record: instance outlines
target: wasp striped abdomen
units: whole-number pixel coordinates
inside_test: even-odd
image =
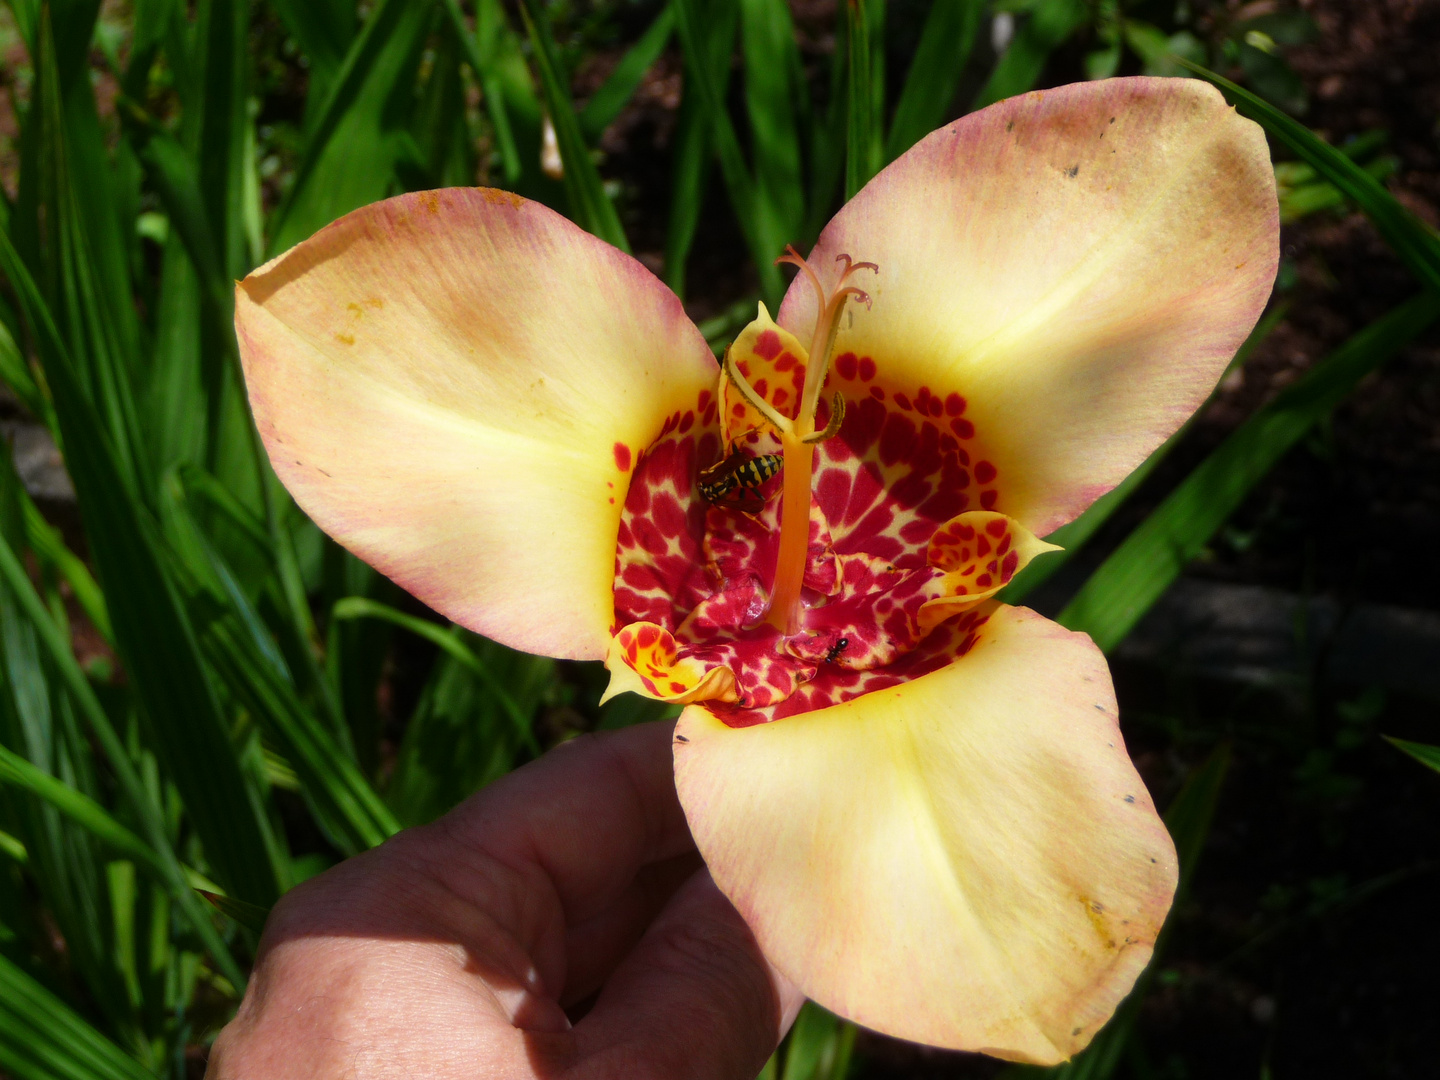
[[[701,495],[713,504],[747,513],[757,513],[763,509],[765,501],[759,490],[768,480],[779,472],[783,463],[783,455],[773,454],[749,456],[735,449],[729,456],[698,474],[698,487]]]

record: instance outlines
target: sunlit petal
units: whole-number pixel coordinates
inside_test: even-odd
[[[1195,80],[1135,78],[1061,87],[1004,101],[935,132],[875,178],[827,226],[810,260],[828,284],[838,278],[842,253],[879,263],[879,273],[865,283],[873,304],[842,321],[836,347],[873,361],[878,382],[938,401],[958,394],[969,408],[954,421],[964,439],[979,431],[970,455],[987,461],[987,483],[999,496],[984,506],[1016,517],[1041,536],[1070,519],[1117,482],[1198,407],[1257,318],[1270,292],[1278,257],[1278,212],[1268,150],[1260,128],[1232,111],[1213,87]],[[777,320],[804,340],[813,325],[816,302],[812,286],[797,277]]]
[[[302,507],[331,535],[431,606],[463,625],[524,650],[568,657],[602,658],[610,642],[617,529],[632,469],[640,453],[715,386],[717,367],[675,296],[638,263],[539,205],[496,190],[456,189],[398,197],[354,212],[250,275],[237,289],[237,328],[254,415],[276,470]]]
[[[1095,645],[1025,609],[1001,607],[956,650],[960,658],[919,678],[828,708],[749,727],[727,728],[705,706],[690,706],[678,722],[675,751],[677,784],[697,844],[716,880],[749,922],[767,955],[813,999],[844,1016],[903,1038],[1045,1063],[1063,1060],[1088,1043],[1147,962],[1177,881],[1174,848],[1121,742],[1109,675]]]

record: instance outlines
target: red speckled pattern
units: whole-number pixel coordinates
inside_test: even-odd
[[[989,618],[987,607],[981,607],[944,623],[924,638],[919,645],[888,666],[862,671],[851,670],[832,664],[823,665],[812,680],[783,701],[768,707],[750,707],[722,701],[706,701],[706,705],[729,727],[746,727],[828,707],[929,674],[964,656],[975,644]]]
[[[784,417],[794,417],[803,392],[807,355],[805,347],[791,334],[774,323],[762,306],[759,316],[742,331],[729,347],[729,357],[757,394]],[[746,402],[722,375],[721,384],[725,399],[722,419],[727,443],[762,425],[762,415]]]
[[[646,689],[661,698],[694,700],[700,673],[722,665],[734,674],[733,682],[710,679],[706,687],[723,698],[709,702],[728,723],[751,723],[833,703],[916,675],[927,657],[953,657],[966,639],[953,631],[972,622],[937,623],[976,608],[1017,571],[1011,521],[995,510],[1000,502],[999,479],[958,393],[941,399],[926,387],[887,387],[872,358],[843,354],[835,359],[825,396],[839,389],[849,405],[839,434],[815,447],[809,557],[805,579],[806,633],[788,638],[762,622],[778,550],[781,473],[762,487],[766,507],[754,516],[707,504],[697,493],[696,473],[721,459],[720,410],[712,394],[703,393],[694,410],[670,417],[661,437],[639,458],[622,516],[616,562],[615,630],[642,622],[665,632],[661,652],[645,654],[652,671],[635,669]],[[786,361],[783,388],[803,385],[804,364],[787,362],[799,345],[762,316],[737,339],[731,355],[757,391],[778,405],[775,364]],[[758,416],[722,378],[725,410],[738,408],[727,433],[746,454],[779,453],[779,442],[770,432],[743,434]],[[822,405],[816,427],[828,419],[828,405]]]

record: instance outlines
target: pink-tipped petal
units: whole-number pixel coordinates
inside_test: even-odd
[[[716,384],[716,364],[676,297],[638,263],[538,204],[487,189],[453,189],[397,197],[350,214],[251,274],[236,289],[236,325],[252,408],[276,471],[299,503],[329,534],[447,617],[516,648],[563,657],[603,659],[611,637],[613,577],[618,524],[632,470],[644,448]]]
[[[1200,405],[1255,322],[1269,295],[1278,259],[1278,210],[1269,154],[1261,128],[1235,113],[1212,86],[1190,79],[1133,78],[1067,86],[1006,100],[936,131],[878,175],[829,223],[809,261],[828,284],[839,278],[841,253],[880,264],[864,283],[873,303],[842,322],[835,349],[873,357],[882,378],[894,385],[928,386],[937,398],[960,394],[1006,489],[999,508],[1044,536],[1116,484]],[[777,321],[804,340],[813,325],[816,301],[809,282],[794,280]]]
[[[727,728],[704,705],[687,707],[677,726],[675,752],[677,787],[697,844],[718,884],[750,924],[767,956],[812,999],[850,1019],[897,1037],[1039,1063],[1057,1063],[1087,1045],[1144,968],[1174,893],[1177,865],[1173,845],[1124,749],[1106,663],[1092,643],[1025,609],[998,607],[960,658],[919,678],[827,708],[749,727]]]

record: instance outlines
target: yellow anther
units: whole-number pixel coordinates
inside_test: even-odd
[[[845,401],[842,394],[837,391],[833,396],[830,417],[825,428],[821,432],[816,432],[802,438],[803,443],[816,443],[830,439],[838,433],[843,423],[845,414]]]

